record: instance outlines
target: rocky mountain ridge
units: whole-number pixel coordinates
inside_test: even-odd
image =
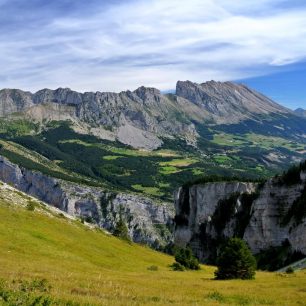
[[[133,91],[124,91],[119,93],[105,92],[90,92],[80,93],[67,88],[59,88],[55,90],[43,89],[33,94],[16,89],[4,89],[0,91],[0,117],[5,117],[13,115],[25,116],[37,121],[50,120],[65,120],[69,119],[79,126],[85,126],[89,132],[104,138],[119,141],[137,148],[155,149],[163,144],[163,138],[181,137],[194,146],[199,136],[199,130],[196,125],[211,124],[237,124],[246,120],[261,122],[260,116],[264,117],[270,115],[285,116],[295,116],[293,112],[275,103],[268,98],[245,86],[227,82],[223,83],[212,81],[201,84],[193,83],[189,81],[177,81],[176,94],[162,94],[158,89],[141,87]]]
[[[175,222],[175,244],[185,247],[189,245],[200,259],[205,262],[213,262],[224,239],[235,236],[245,240],[254,254],[269,252],[274,248],[285,248],[291,255],[297,253],[306,257],[306,214],[305,210],[306,204],[305,196],[306,192],[306,173],[303,169],[294,180],[287,182],[280,177],[273,178],[262,184],[251,182],[220,182],[200,184],[180,188],[175,195],[175,207],[176,211]]]

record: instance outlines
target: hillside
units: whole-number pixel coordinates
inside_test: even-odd
[[[186,305],[190,304],[207,305],[298,305],[305,300],[306,270],[290,275],[258,272],[255,281],[212,281],[214,267],[203,266],[202,270],[194,272],[171,272],[168,266],[173,262],[173,258],[144,247],[119,240],[102,231],[89,227],[74,219],[69,219],[59,212],[50,210],[42,204],[6,185],[0,184],[0,244],[0,272],[2,280],[0,284],[0,305],[16,305],[16,300],[24,306],[30,305],[29,301],[41,296],[52,305]],[[5,303],[3,299],[11,299],[11,304]],[[152,266],[157,266],[157,271],[153,271]]]

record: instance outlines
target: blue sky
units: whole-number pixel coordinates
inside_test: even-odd
[[[81,91],[118,91],[137,88],[141,85],[157,87],[162,90],[173,89],[177,80],[188,80],[202,82],[213,79],[221,81],[232,80],[244,83],[270,96],[277,101],[291,108],[306,107],[306,1],[292,0],[188,0],[107,0],[0,0],[0,87],[18,88],[34,91],[43,88],[69,87]]]

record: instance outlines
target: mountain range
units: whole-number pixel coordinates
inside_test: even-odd
[[[141,87],[133,91],[127,91],[119,93],[101,92],[91,92],[79,93],[66,88],[60,88],[55,90],[43,89],[33,94],[16,89],[5,89],[0,91],[0,117],[15,116],[21,113],[26,116],[37,121],[50,120],[71,120],[82,129],[99,137],[112,140],[116,139],[135,148],[155,149],[163,145],[163,138],[178,136],[184,139],[189,143],[195,144],[200,136],[199,127],[203,125],[214,127],[224,125],[232,127],[243,124],[248,130],[259,129],[264,124],[270,123],[267,133],[279,135],[287,135],[291,137],[305,139],[306,123],[292,111],[276,103],[259,93],[245,86],[228,82],[223,83],[212,81],[200,84],[178,81],[175,94],[162,94],[158,89]]]

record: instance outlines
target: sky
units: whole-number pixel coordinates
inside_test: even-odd
[[[175,88],[176,80],[189,80],[200,83],[210,80],[241,82],[262,92],[289,108],[306,107],[306,1],[298,0],[136,0],[0,0],[0,88],[18,88],[34,92],[42,88],[68,87],[78,91],[120,91],[128,89],[132,90],[142,85],[167,90]]]

